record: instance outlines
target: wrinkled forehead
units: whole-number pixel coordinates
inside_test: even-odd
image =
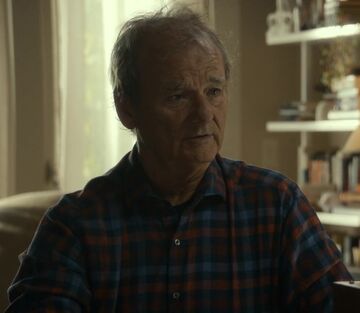
[[[196,50],[201,51],[203,55],[213,59],[218,58],[220,55],[219,49],[214,44],[206,33],[191,34],[177,31],[176,30],[172,31],[168,30],[157,34],[152,34],[151,32],[141,40],[141,44],[139,46],[137,59],[139,68],[139,70],[148,64],[159,65],[166,64],[176,56],[180,56],[177,60],[181,60],[181,55],[185,59],[187,54],[190,50]]]
[[[143,62],[140,78],[141,86],[150,85],[154,88],[164,90],[179,89],[188,87],[198,83],[210,82],[225,83],[226,78],[223,60],[220,54],[216,48],[195,43],[185,46],[168,49],[166,46],[164,50],[160,50],[158,54],[154,55],[148,54],[147,61]]]

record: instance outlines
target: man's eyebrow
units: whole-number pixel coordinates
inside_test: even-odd
[[[227,80],[223,77],[209,76],[208,81],[212,83],[219,84],[224,84],[226,81]]]
[[[168,81],[164,84],[163,84],[162,88],[165,90],[170,91],[176,90],[183,89],[185,85],[185,82],[180,80],[178,81]]]
[[[181,90],[185,88],[186,88],[187,84],[186,81],[180,79],[178,80],[171,80],[166,82],[162,85],[162,89],[166,91],[172,91]],[[225,77],[217,76],[209,76],[207,80],[208,80],[208,82],[219,85],[223,85],[226,81]]]

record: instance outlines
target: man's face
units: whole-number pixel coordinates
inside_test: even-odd
[[[153,50],[140,56],[140,101],[136,104],[132,104],[134,109],[134,120],[140,152],[144,156],[149,156],[163,162],[175,162],[180,165],[211,162],[220,149],[223,138],[227,100],[227,81],[225,77],[224,63],[219,51],[213,47],[205,47],[195,44],[185,48],[168,52],[164,55],[161,51],[157,53]]]

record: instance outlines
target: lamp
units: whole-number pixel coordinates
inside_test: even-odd
[[[360,152],[360,125],[358,128],[353,131],[347,140],[342,150],[344,154],[350,154],[358,152]]]

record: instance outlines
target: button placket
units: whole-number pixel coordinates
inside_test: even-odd
[[[168,288],[169,310],[172,312],[177,312],[182,311],[182,304],[185,300],[183,290],[183,277],[186,255],[186,239],[183,238],[187,223],[186,222],[187,216],[181,216],[176,230],[173,235],[170,246],[169,257],[169,267]]]

